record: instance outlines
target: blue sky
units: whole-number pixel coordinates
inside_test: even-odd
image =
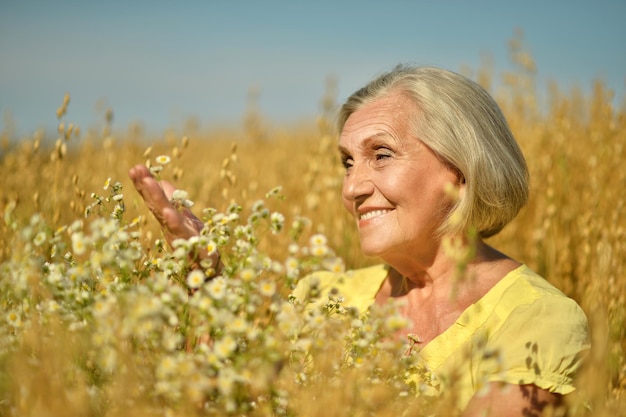
[[[0,129],[6,128],[9,118],[20,134],[31,134],[39,127],[54,129],[57,123],[55,111],[68,91],[72,98],[66,118],[86,128],[103,120],[100,102],[114,109],[116,127],[124,128],[134,121],[142,122],[148,130],[158,132],[168,126],[179,128],[192,115],[205,126],[223,123],[240,124],[246,107],[247,92],[255,85],[260,91],[259,104],[262,114],[277,124],[318,115],[327,76],[337,78],[339,101],[377,74],[400,62],[435,65],[458,71],[465,64],[477,70],[484,55],[491,56],[497,73],[509,66],[507,43],[517,27],[524,31],[526,45],[536,60],[540,87],[549,79],[556,80],[563,89],[576,85],[586,89],[599,77],[622,98],[626,82],[626,1],[535,1],[365,1],[216,1],[90,1],[0,0]]]

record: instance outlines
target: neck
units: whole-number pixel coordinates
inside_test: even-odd
[[[485,268],[491,268],[500,261],[511,260],[478,238],[473,244],[451,240],[444,240],[441,246],[440,254],[432,258],[432,262],[426,263],[413,259],[408,259],[403,262],[397,262],[391,265],[390,281],[393,288],[393,292],[405,290],[407,292],[414,289],[429,294],[439,288],[446,292],[451,285],[460,282],[465,278],[479,275],[479,271]]]

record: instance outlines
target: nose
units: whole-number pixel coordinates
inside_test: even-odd
[[[342,190],[342,195],[347,208],[350,210],[355,203],[361,202],[374,192],[374,185],[368,171],[367,167],[362,164],[354,164],[344,178]]]

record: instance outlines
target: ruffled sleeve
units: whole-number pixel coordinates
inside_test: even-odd
[[[532,384],[555,393],[568,394],[575,390],[574,383],[575,376],[590,345],[587,319],[581,308],[572,300],[559,293],[549,293],[537,298],[526,304],[520,304],[513,309],[502,325],[488,337],[485,352],[491,353],[483,356],[490,359],[481,361],[478,373],[490,382],[497,381],[520,385]]]

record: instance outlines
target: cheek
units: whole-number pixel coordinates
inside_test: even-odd
[[[393,202],[395,204],[405,204],[410,201],[413,201],[423,188],[423,185],[420,180],[409,174],[403,174],[399,174],[382,178],[378,182],[378,187],[380,191],[385,197],[389,201]]]

